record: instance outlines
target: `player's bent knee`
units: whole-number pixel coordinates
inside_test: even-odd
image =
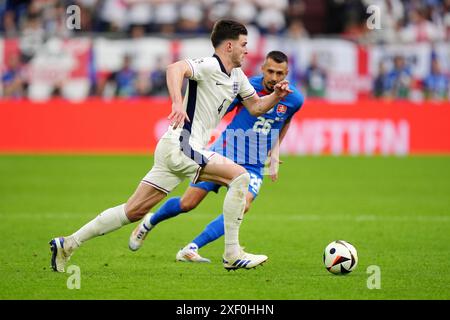
[[[229,183],[229,187],[231,188],[234,187],[243,188],[247,189],[250,182],[250,176],[248,172],[245,172],[236,177]]]

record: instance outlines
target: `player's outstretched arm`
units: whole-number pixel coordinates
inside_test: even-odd
[[[283,98],[293,92],[289,88],[289,83],[286,79],[274,85],[274,91],[269,95],[264,96],[260,97],[255,93],[251,98],[247,99],[242,102],[243,104],[249,111],[253,116],[259,116],[267,112]]]
[[[183,106],[182,99],[182,86],[184,78],[188,78],[192,76],[192,71],[187,62],[185,61],[178,61],[168,66],[166,75],[167,85],[169,93],[172,103],[172,110],[168,118],[174,130],[175,129],[184,125],[184,121],[190,121],[187,115],[186,111]]]

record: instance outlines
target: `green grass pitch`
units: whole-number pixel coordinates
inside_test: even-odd
[[[145,156],[36,156],[2,155],[0,159],[0,299],[179,299],[184,300],[207,299],[287,299],[450,299],[450,276],[448,271],[450,259],[450,157],[428,156],[404,157],[283,157],[279,181],[274,183],[265,178],[260,194],[244,220],[240,234],[241,243],[250,252],[267,254],[270,260],[262,267],[252,270],[225,271],[222,266],[223,238],[203,248],[201,254],[212,259],[212,264],[195,264],[175,262],[175,253],[199,233],[207,223],[221,212],[225,190],[217,194],[210,194],[202,204],[192,212],[162,223],[150,233],[142,250],[132,253],[127,247],[129,235],[135,225],[129,225],[116,232],[88,241],[76,252],[68,264],[80,267],[80,289],[68,289],[67,283],[71,274],[51,272],[48,241],[53,237],[70,234],[106,208],[125,202],[152,164],[152,158]],[[353,272],[345,276],[336,276],[327,272],[322,263],[322,251],[328,243],[337,239],[347,240],[357,247],[360,263]],[[380,271],[380,289],[369,289],[366,283],[371,282],[370,266],[378,266]],[[181,195],[187,182],[175,189],[174,195]]]

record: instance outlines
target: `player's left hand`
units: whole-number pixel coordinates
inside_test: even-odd
[[[281,81],[274,86],[274,91],[276,95],[280,98],[283,98],[289,94],[293,92],[293,91],[289,89],[289,84],[288,80],[284,80],[282,81]]]
[[[270,161],[269,166],[269,172],[271,179],[273,182],[277,181],[278,177],[279,164],[282,164],[283,162],[283,161],[276,157],[272,156],[269,161]]]

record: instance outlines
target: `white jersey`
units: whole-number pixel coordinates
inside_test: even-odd
[[[241,68],[232,68],[231,74],[227,74],[225,68],[217,54],[212,57],[208,57],[197,59],[189,59],[185,60],[190,66],[192,71],[192,75],[189,81],[185,97],[183,103],[190,121],[190,122],[185,121],[184,127],[173,130],[171,126],[165,136],[169,136],[179,139],[181,144],[188,143],[190,148],[195,149],[200,151],[206,147],[208,143],[213,129],[215,129],[225,114],[229,106],[234,100],[239,95],[243,101],[253,96],[256,92]]]

